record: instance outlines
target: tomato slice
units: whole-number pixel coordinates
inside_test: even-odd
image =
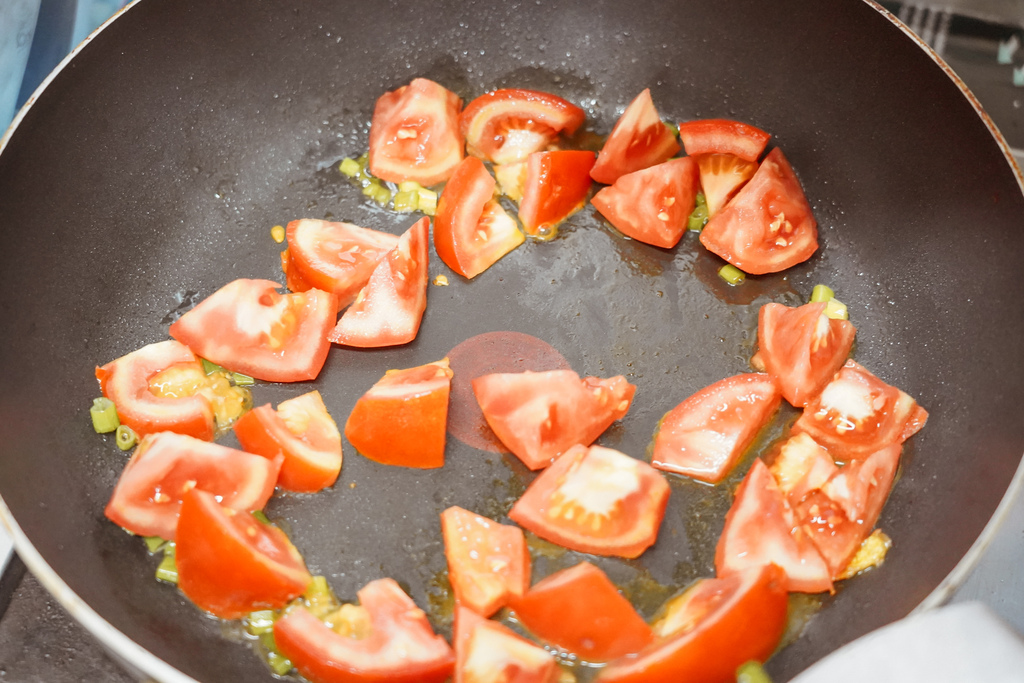
[[[150,389],[149,380],[169,367],[186,365],[195,371],[204,374],[200,362],[188,347],[174,340],[170,340],[148,345],[95,369],[102,394],[114,402],[120,421],[133,429],[139,437],[162,431],[171,431],[206,440],[213,440],[215,428],[214,414],[209,399],[198,394],[176,398],[157,397]]]
[[[650,627],[602,571],[586,561],[575,566],[552,574],[534,585],[525,596],[512,602],[518,620],[539,639],[576,655],[585,662],[604,662],[623,656],[636,653],[652,642],[654,635]]]
[[[770,421],[781,401],[781,393],[769,375],[752,373],[730,377],[717,382],[691,396],[664,416],[654,442],[652,465],[657,469],[677,473],[710,483],[717,483],[722,480],[749,446],[761,429]]]
[[[184,594],[202,609],[224,619],[236,619],[256,610],[281,608],[307,588],[312,578],[305,566],[301,556],[281,530],[271,525],[260,522],[252,515],[219,505],[215,494],[192,488],[184,495],[177,531],[175,554],[179,580],[178,585]]]
[[[502,624],[485,619],[466,607],[457,606],[453,639],[457,658],[453,683],[557,683],[560,679],[560,668],[552,654],[516,634]]]
[[[168,431],[145,436],[121,474],[104,512],[111,521],[136,534],[174,540],[181,502],[186,492],[194,488],[212,493],[227,507],[240,511],[261,510],[273,493],[281,465],[280,457],[273,460]]]
[[[531,469],[536,470],[547,466],[557,457],[576,444],[589,445],[615,421],[621,419],[629,410],[636,388],[621,376],[605,379],[590,377],[581,380],[572,370],[554,370],[545,372],[495,373],[472,379],[473,390],[485,419],[502,443]]]
[[[293,291],[306,291],[312,288],[333,293],[337,299],[338,310],[343,309],[353,301],[359,290],[365,286],[377,264],[398,244],[397,236],[348,223],[309,219],[291,221],[286,229],[288,262],[284,269],[288,280],[288,287]]]
[[[804,406],[822,391],[845,362],[853,343],[856,329],[849,321],[829,318],[825,313],[826,303],[812,302],[793,309],[773,302],[760,308],[758,331],[759,355],[768,374],[774,378],[787,401],[798,407]]]
[[[700,241],[711,251],[747,273],[758,274],[777,272],[807,260],[817,250],[817,224],[798,180],[780,149],[775,148],[768,155],[752,177],[723,209],[710,219],[701,233]]]
[[[341,436],[318,391],[313,391],[280,403],[276,411],[269,404],[253,409],[237,421],[233,428],[240,444],[245,451],[273,459],[279,455],[284,457],[277,485],[289,491],[312,493],[333,485],[339,475],[342,464],[342,449]]]
[[[338,310],[333,294],[314,289],[304,292],[283,295],[277,292],[279,285],[273,281],[240,279],[227,284],[170,325],[169,334],[189,347],[197,354],[230,370],[268,381],[289,382],[315,379],[324,363],[330,346],[325,337]]]
[[[599,673],[597,680],[603,683],[719,683],[733,681],[738,667],[749,660],[765,661],[777,647],[786,627],[788,602],[784,574],[777,566],[770,564],[742,571],[727,577],[701,580],[670,605],[665,619],[654,627],[660,639],[634,657],[626,657],[612,662]]]
[[[456,168],[440,196],[434,223],[434,243],[437,253],[451,269],[468,278],[474,277],[488,268],[503,256],[522,244],[525,240],[516,223],[493,197],[496,183],[478,157],[467,157]]]
[[[484,94],[469,103],[459,117],[459,127],[467,142],[467,150],[469,154],[500,164],[525,160],[531,153],[543,150],[561,133],[572,135],[585,120],[584,110],[556,95],[525,89],[501,89]]]
[[[300,673],[314,683],[381,683],[385,681],[397,683],[443,683],[452,674],[455,656],[444,638],[434,633],[426,616],[392,579],[386,578],[370,582],[357,593],[361,606],[369,613],[370,633],[361,639],[336,633],[302,606],[289,611],[274,624],[274,639],[281,653],[291,660]]]
[[[769,468],[780,489],[792,507],[797,504],[812,491],[819,489],[839,470],[832,457],[807,434],[796,434],[784,442]]]
[[[511,519],[538,536],[573,550],[599,555],[635,558],[655,542],[668,500],[669,486],[664,477],[650,465],[608,448],[578,445],[570,449],[534,480],[508,513]]]
[[[435,82],[417,77],[409,84],[381,96],[377,101],[372,118],[369,139],[369,170],[375,177],[392,182],[414,181],[426,186],[437,184],[446,180],[463,157],[463,141],[458,129],[458,117],[463,103],[458,96]]]
[[[661,163],[675,155],[681,149],[673,132],[661,119],[654,105],[649,89],[645,89],[629,105],[616,123],[599,154],[596,162],[590,172],[592,178],[599,183],[612,184],[621,176]]]
[[[595,158],[593,152],[573,150],[560,150],[548,152],[535,152],[528,157],[522,198],[518,215],[527,234],[546,239],[553,237],[558,224],[584,205],[591,185],[589,173]]]
[[[457,604],[464,605],[486,618],[508,603],[511,599],[523,596],[530,587],[530,559],[522,530],[515,526],[503,525],[454,505],[441,513],[441,524],[449,575]]]
[[[358,400],[345,426],[345,435],[356,449],[364,456],[383,464],[420,468],[437,468],[443,466],[449,396],[452,373],[446,359],[405,370],[391,370]]]
[[[757,162],[747,161],[730,154],[703,154],[695,157],[699,167],[700,183],[704,193],[709,217],[715,216],[728,202],[742,186],[752,178],[758,167]]]
[[[721,119],[704,119],[679,123],[679,136],[688,155],[692,156],[706,154],[729,154],[750,162],[756,162],[765,148],[770,137],[768,133],[752,125],[736,121]]]
[[[843,461],[865,457],[890,444],[901,444],[925,425],[928,413],[911,397],[899,389],[885,383],[854,361],[848,360],[820,394],[806,405],[804,412],[794,425],[794,432],[806,432],[829,451],[832,456]]]
[[[799,526],[792,510],[764,462],[758,458],[738,489],[734,502],[726,517],[725,526],[716,548],[715,565],[718,576],[727,577],[752,567],[775,564],[786,572],[785,586],[790,591],[813,593],[832,589],[831,574],[824,560],[806,532]]]
[[[658,247],[671,248],[675,246],[687,228],[687,221],[694,208],[698,185],[698,166],[692,158],[684,157],[620,176],[613,185],[602,189],[591,199],[591,203],[621,232],[629,237]]]
[[[400,238],[398,243],[376,267],[367,284],[327,337],[330,342],[363,348],[400,345],[412,341],[417,335],[425,308],[428,273],[429,218],[424,217],[411,226]]]

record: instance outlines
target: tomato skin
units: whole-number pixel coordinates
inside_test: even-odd
[[[658,247],[671,248],[675,246],[687,228],[687,221],[694,208],[696,195],[699,189],[698,166],[691,157],[676,159],[620,176],[613,185],[600,189],[590,201],[618,230],[627,236]]]
[[[781,403],[781,394],[770,376],[758,373],[733,376],[719,381],[703,389],[685,400],[664,416],[654,441],[652,464],[655,468],[684,475],[713,484],[722,480],[750,445],[760,430],[769,422]]]
[[[653,641],[654,635],[651,629],[630,603],[600,569],[586,561],[575,566],[552,574],[536,584],[524,596],[513,601],[513,608],[519,621],[539,639],[575,654],[582,660],[588,662],[604,662],[638,652]]]
[[[468,608],[457,605],[453,638],[457,656],[453,683],[557,683],[560,679],[560,669],[552,655],[542,648],[521,637],[500,623],[483,618]]]
[[[121,474],[105,510],[105,515],[113,522],[140,536],[156,536],[169,540],[175,540],[181,501],[186,492],[194,487],[221,497],[221,504],[239,511],[261,510],[273,493],[281,465],[281,458],[270,459],[171,432],[162,432],[144,437]]]
[[[366,285],[326,338],[331,342],[355,347],[372,348],[405,344],[415,339],[425,310],[428,273],[429,218],[424,217],[411,226],[399,239],[398,244],[378,264]]]
[[[799,181],[779,148],[771,151],[751,178],[722,210],[712,217],[701,232],[700,241],[711,251],[747,273],[756,274],[779,272],[809,259],[817,249],[817,224]]]
[[[605,556],[636,558],[654,543],[663,518],[670,490],[666,479],[651,466],[612,449],[578,445],[568,450],[534,480],[509,512],[509,517],[524,528],[543,538],[573,550]]]
[[[856,330],[850,321],[832,319],[825,315],[825,303],[814,302],[793,308],[774,303],[763,305],[759,312],[758,337],[759,355],[767,373],[775,379],[785,399],[797,407],[803,407],[823,390],[844,363],[852,347]]]
[[[209,441],[213,439],[215,428],[214,413],[207,398],[197,395],[181,398],[165,398],[156,396],[150,389],[148,380],[161,371],[177,363],[200,363],[192,351],[185,345],[172,339],[143,347],[96,369],[95,373],[103,395],[115,403],[120,421],[133,429],[140,438],[152,433],[170,431]]]
[[[425,469],[443,467],[449,395],[452,374],[446,358],[438,362],[403,370],[391,370],[358,400],[346,423],[345,434],[354,447],[364,456],[383,464]]]
[[[518,214],[526,234],[543,238],[552,238],[557,225],[583,206],[591,186],[590,172],[595,160],[593,152],[572,150],[549,151],[530,154],[527,160],[526,179]]]
[[[366,638],[356,639],[335,633],[302,606],[291,610],[274,623],[274,636],[278,648],[304,676],[315,683],[443,683],[452,674],[455,658],[445,639],[434,633],[425,615],[391,578],[371,581],[358,592],[359,602],[370,614],[371,632]]]
[[[645,89],[629,105],[616,123],[599,154],[596,162],[590,172],[592,178],[599,183],[612,184],[623,175],[658,164],[674,156],[680,148],[675,136],[669,127],[662,122],[652,100],[649,88]]]
[[[416,78],[407,85],[382,95],[376,103],[371,123],[369,142],[369,169],[373,176],[393,182],[415,181],[426,187],[445,181],[463,157],[463,141],[458,129],[458,118],[462,102],[457,95],[428,79]]]
[[[721,119],[704,119],[679,123],[679,136],[688,155],[693,156],[704,154],[730,154],[750,162],[756,162],[765,148],[770,137],[768,133],[752,125],[736,121]]]
[[[690,600],[697,613],[695,623],[690,627],[662,638],[636,656],[627,656],[612,662],[599,673],[597,681],[607,683],[732,683],[738,666],[750,660],[764,662],[776,648],[785,630],[788,604],[784,573],[777,566],[769,564],[762,567],[753,568],[726,578],[704,579],[690,590]]]
[[[459,128],[467,142],[467,153],[500,164],[522,161],[531,153],[542,150],[561,133],[572,135],[585,120],[584,110],[560,97],[547,93],[524,89],[500,89],[485,94],[471,101],[459,116]]]
[[[179,577],[179,589],[200,608],[223,619],[238,619],[255,610],[280,608],[307,589],[312,579],[299,553],[280,529],[257,520],[252,515],[220,506],[213,494],[193,488],[184,495],[178,526],[175,553]]]
[[[244,451],[272,459],[280,455],[284,458],[277,485],[288,491],[312,493],[333,485],[339,475],[342,464],[342,448],[341,437],[336,424],[329,414],[318,391],[314,391],[280,403],[276,412],[269,404],[253,409],[241,417],[232,428]]]

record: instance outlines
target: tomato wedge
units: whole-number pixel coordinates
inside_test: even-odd
[[[534,480],[508,513],[511,519],[536,535],[573,550],[599,555],[635,558],[655,542],[668,500],[669,486],[664,477],[651,466],[612,449],[579,445],[570,449]]]
[[[457,658],[453,683],[557,683],[560,679],[560,668],[552,654],[523,638],[499,623],[485,619],[468,608],[457,606],[453,639]]]
[[[339,311],[349,305],[367,282],[376,266],[398,243],[397,236],[348,223],[309,219],[290,221],[286,230],[288,261],[284,268],[288,281],[288,287],[293,291],[305,291],[314,288],[335,294]]]
[[[175,554],[180,590],[200,608],[223,619],[236,619],[257,610],[281,608],[305,590],[312,579],[299,553],[280,529],[257,520],[253,515],[221,506],[213,493],[192,488],[183,498],[177,532]]]
[[[111,521],[136,534],[174,540],[182,498],[192,487],[212,493],[227,507],[240,511],[261,510],[272,495],[281,465],[281,458],[270,459],[171,432],[161,432],[144,438],[123,470],[104,512]]]
[[[535,152],[528,157],[522,198],[518,215],[527,234],[545,239],[553,238],[558,224],[584,205],[591,185],[590,171],[595,159],[593,152],[572,150],[560,150],[548,152]]]
[[[779,148],[771,151],[751,178],[723,209],[710,219],[700,234],[701,243],[711,251],[747,273],[758,274],[777,272],[807,260],[817,249],[817,224],[800,184],[791,167]]]
[[[599,154],[596,162],[590,172],[592,178],[599,183],[612,184],[621,176],[661,163],[675,155],[681,149],[673,132],[661,119],[654,105],[649,89],[644,89],[629,105],[616,123]]]
[[[277,292],[279,285],[273,281],[238,279],[224,286],[170,325],[169,334],[189,347],[197,354],[230,370],[268,381],[289,382],[315,379],[324,363],[330,346],[326,339],[337,310],[336,300],[332,294],[314,289],[304,292],[283,295]]]
[[[572,370],[554,370],[545,372],[497,373],[475,378],[472,383],[474,393],[487,422],[503,444],[531,469],[536,470],[547,466],[557,457],[576,444],[588,446],[615,421],[621,419],[629,410],[636,388],[621,376],[605,379],[590,377],[581,380]]]
[[[785,630],[788,604],[784,573],[776,566],[771,564],[749,569],[724,578],[703,579],[670,604],[666,618],[654,626],[659,640],[634,657],[626,657],[612,662],[599,673],[597,681],[607,683],[723,683],[735,680],[736,669],[743,663],[753,660],[764,662],[776,648]]]
[[[787,401],[798,407],[804,406],[822,391],[845,362],[854,341],[855,327],[848,321],[829,318],[825,313],[826,303],[812,302],[793,309],[773,302],[760,308],[758,331],[759,355],[768,374],[774,378]]]
[[[780,489],[792,506],[796,505],[812,491],[819,489],[833,476],[838,469],[832,457],[807,434],[796,434],[783,443],[769,468]]]
[[[696,157],[699,169],[700,183],[704,193],[709,217],[715,216],[728,202],[742,186],[752,178],[758,167],[757,162],[747,161],[730,154],[703,154]]]
[[[336,633],[301,606],[287,612],[274,624],[274,638],[279,650],[292,662],[302,675],[315,683],[444,683],[452,673],[455,657],[445,639],[434,633],[426,616],[392,579],[386,578],[370,582],[357,593],[361,606],[369,613],[370,633],[361,639]]]
[[[488,268],[503,256],[522,244],[525,240],[516,223],[493,198],[496,182],[477,157],[467,157],[456,168],[440,196],[434,223],[434,243],[437,253],[451,269],[468,278],[474,277]]]
[[[463,157],[463,141],[458,129],[458,117],[463,103],[458,96],[435,82],[417,77],[410,83],[380,97],[376,103],[370,127],[368,164],[371,173],[381,179],[394,182],[414,181],[426,186],[437,184],[446,180]]]
[[[530,587],[530,559],[522,530],[515,526],[503,525],[454,505],[441,513],[441,524],[449,575],[457,604],[468,607],[484,617],[488,617],[515,598],[522,597]]]
[[[717,575],[724,578],[754,567],[776,564],[786,573],[785,586],[790,591],[814,593],[832,589],[831,572],[807,533],[800,527],[792,510],[764,462],[758,458],[738,489],[734,503],[726,516],[725,526],[716,548],[715,563]]]
[[[654,441],[652,464],[657,469],[677,473],[710,483],[717,483],[722,480],[749,446],[759,432],[770,420],[781,402],[780,392],[770,376],[763,374],[743,374],[723,379],[698,392],[681,403],[663,418]]]
[[[652,642],[654,634],[649,626],[601,570],[587,561],[575,566],[552,574],[536,584],[521,598],[514,600],[513,606],[517,619],[539,639],[578,656],[580,660],[588,662],[604,662],[623,656],[636,653]]]
[[[342,449],[341,436],[318,391],[313,391],[280,403],[276,411],[268,404],[254,409],[242,416],[233,427],[236,437],[245,451],[269,458],[283,457],[278,483],[282,488],[290,491],[311,493],[333,485],[339,475],[342,464]]]
[[[115,404],[120,421],[133,429],[139,437],[162,431],[171,431],[206,440],[213,440],[215,428],[214,414],[209,399],[199,394],[177,398],[158,397],[150,389],[150,378],[171,367],[186,365],[204,375],[200,362],[188,347],[174,340],[169,340],[148,345],[95,369],[95,373],[100,384],[101,392]]]
[[[765,148],[770,137],[768,133],[754,126],[736,121],[721,119],[704,119],[679,123],[679,136],[688,155],[692,156],[706,154],[729,154],[750,162],[756,162]]]
[[[820,394],[806,405],[804,412],[794,425],[794,432],[806,432],[829,451],[834,458],[841,460],[863,458],[891,444],[901,444],[925,425],[928,413],[911,397],[899,389],[885,383],[854,361],[848,360]]]
[[[602,189],[591,199],[591,203],[621,232],[629,237],[658,247],[671,248],[675,246],[687,228],[687,221],[694,208],[698,185],[698,165],[692,158],[684,157],[620,176],[613,185]]]
[[[346,423],[345,434],[354,447],[364,456],[383,464],[420,468],[437,468],[443,466],[449,396],[452,373],[446,359],[410,369],[390,371],[358,400]]]
[[[555,95],[527,89],[500,89],[482,95],[468,104],[459,117],[459,127],[467,142],[467,150],[469,154],[500,164],[525,160],[529,154],[542,150],[561,133],[572,135],[584,121],[585,113],[581,108]]]
[[[428,273],[429,218],[424,217],[411,226],[400,238],[398,243],[375,268],[368,283],[359,293],[354,303],[342,316],[333,330],[326,337],[330,342],[364,348],[400,345],[412,341],[417,335],[425,308]]]

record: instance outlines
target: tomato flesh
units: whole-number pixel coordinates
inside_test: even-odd
[[[669,486],[664,477],[651,466],[612,449],[577,445],[561,456],[535,479],[509,512],[509,517],[523,527],[543,538],[573,550],[599,555],[635,558],[655,542],[668,500]]]
[[[590,173],[592,178],[599,183],[612,184],[621,176],[661,163],[675,155],[681,149],[672,130],[662,122],[653,102],[649,89],[645,89],[629,105],[614,126]]]
[[[467,150],[469,154],[500,164],[510,163],[525,160],[529,154],[542,150],[561,133],[572,135],[585,120],[585,111],[560,97],[542,92],[524,89],[501,89],[484,94],[468,104],[459,117],[459,127],[467,142]]]
[[[358,400],[345,426],[345,435],[356,449],[364,456],[383,464],[419,468],[437,468],[443,466],[449,396],[452,373],[446,358],[440,361],[404,370],[391,370]]]
[[[728,202],[742,186],[752,178],[758,167],[757,162],[747,161],[730,154],[703,154],[696,157],[699,169],[700,183],[705,196],[709,217],[715,216]]]
[[[560,679],[560,670],[554,658],[549,652],[519,636],[502,624],[485,619],[468,608],[457,606],[453,639],[457,658],[453,683],[557,683]]]
[[[557,225],[583,206],[591,185],[590,171],[595,159],[593,152],[572,150],[568,151],[535,152],[528,157],[522,198],[518,214],[526,234],[548,239],[554,236]]]
[[[807,434],[797,434],[788,439],[782,445],[769,468],[780,489],[792,506],[796,505],[809,493],[822,487],[838,469],[832,457]]]
[[[749,162],[756,162],[765,148],[770,137],[768,133],[754,126],[736,121],[721,119],[705,119],[679,123],[679,136],[688,155],[693,156],[705,154],[730,154]]]

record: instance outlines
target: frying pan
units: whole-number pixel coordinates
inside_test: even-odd
[[[880,8],[859,0],[750,2],[741,0],[516,2],[433,0],[379,2],[146,0],[135,5],[81,48],[24,110],[0,157],[0,349],[0,512],[26,562],[68,609],[134,670],[165,681],[271,680],[271,675],[228,626],[202,616],[177,592],[152,580],[155,559],[101,514],[126,457],[91,429],[86,411],[97,392],[92,367],[166,336],[169,322],[235,277],[281,277],[270,227],[300,217],[333,218],[398,233],[412,221],[374,208],[336,172],[336,160],[363,152],[374,99],[418,75],[434,79],[468,99],[495,87],[520,86],[556,92],[586,108],[590,130],[605,135],[627,102],[648,86],[664,119],[728,116],[769,130],[797,170],[820,225],[822,247],[810,262],[730,289],[713,274],[721,263],[689,236],[673,251],[624,240],[586,208],[550,243],[524,245],[474,281],[464,281],[433,258],[429,274],[448,274],[450,287],[431,287],[420,336],[408,346],[373,351],[333,348],[322,375],[310,385],[257,384],[256,402],[276,402],[316,387],[339,421],[385,369],[431,362],[473,335],[505,329],[530,334],[552,344],[580,374],[626,374],[639,388],[632,412],[600,441],[642,459],[659,416],[698,388],[748,368],[759,306],[768,301],[796,304],[819,282],[830,284],[850,307],[858,331],[855,359],[926,406],[932,419],[905,451],[902,472],[879,524],[896,543],[883,567],[844,584],[805,624],[804,635],[770,661],[769,672],[784,681],[843,643],[941,598],[971,561],[967,557],[1011,483],[1024,449],[1024,332],[1023,197],[1004,142],[959,83]],[[394,576],[446,633],[450,618],[437,513],[454,503],[500,519],[531,477],[508,456],[472,448],[451,438],[445,468],[426,472],[380,466],[348,450],[339,485],[317,496],[275,496],[267,513],[286,527],[314,573],[324,573],[343,599],[374,578]],[[648,615],[667,592],[713,570],[713,550],[733,486],[751,462],[748,457],[727,485],[712,488],[677,479],[658,544],[636,562],[598,561]],[[538,553],[534,578],[579,561],[578,554]]]

